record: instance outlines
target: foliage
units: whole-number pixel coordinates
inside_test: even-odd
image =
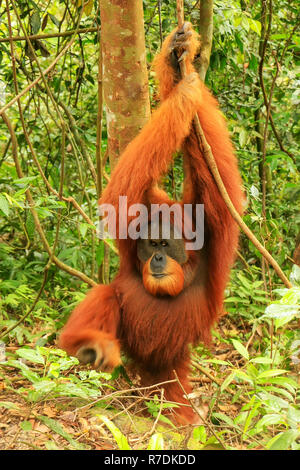
[[[26,362],[18,361],[14,359],[7,361],[6,365],[19,369],[21,374],[33,385],[29,390],[18,389],[18,393],[24,394],[27,400],[31,402],[36,402],[46,398],[65,397],[78,397],[86,400],[91,399],[95,399],[101,396],[100,386],[103,386],[102,379],[107,379],[111,378],[110,374],[102,372],[90,371],[79,371],[77,376],[70,373],[73,367],[78,364],[77,358],[68,358],[65,352],[57,349],[51,349],[43,347],[38,347],[34,350],[27,348],[21,348],[16,351],[17,356]],[[38,364],[42,366],[40,372],[33,371],[26,363]],[[67,380],[64,374],[65,370],[69,372]],[[110,384],[106,386],[111,388]]]

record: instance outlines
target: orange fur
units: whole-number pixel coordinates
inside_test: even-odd
[[[151,294],[155,296],[164,295],[176,296],[182,291],[184,284],[184,274],[182,269],[180,265],[176,261],[169,257],[167,257],[167,264],[165,270],[165,277],[159,278],[153,277],[150,267],[151,257],[145,264],[143,270],[143,283],[147,291]]]
[[[209,344],[211,327],[222,311],[223,294],[238,243],[238,227],[230,215],[201,153],[192,124],[193,116],[197,113],[226,188],[235,207],[241,214],[243,197],[237,163],[225,122],[215,99],[194,72],[192,61],[198,42],[197,34],[193,33],[187,67],[189,75],[176,84],[173,71],[169,63],[170,43],[172,34],[167,38],[155,63],[156,70],[160,83],[160,95],[164,101],[141,132],[129,145],[119,160],[100,202],[113,204],[118,212],[118,195],[127,195],[128,204],[157,202],[173,203],[164,192],[153,186],[167,170],[175,151],[182,148],[189,177],[184,187],[183,203],[204,203],[205,217],[205,235],[204,248],[199,252],[190,252],[188,262],[183,266],[184,278],[184,287],[179,295],[157,297],[149,293],[143,285],[141,273],[137,268],[136,240],[118,240],[120,255],[120,271],[110,286],[99,285],[94,288],[72,314],[61,336],[60,346],[74,355],[78,347],[86,343],[101,342],[100,338],[108,334],[136,363],[145,384],[151,384],[174,378],[173,368],[187,393],[191,391],[187,378],[189,363],[188,345],[202,341]],[[165,398],[187,404],[177,383],[165,385]],[[195,417],[191,407],[181,407],[179,412],[185,421],[193,422]]]

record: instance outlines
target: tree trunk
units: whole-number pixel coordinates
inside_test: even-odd
[[[293,256],[293,258],[295,262],[299,267],[300,265],[300,231],[298,235],[297,234],[295,250]]]
[[[129,0],[100,0],[101,30],[103,73],[103,91],[106,108],[106,114],[108,137],[108,146],[111,168],[113,169],[120,154],[150,118],[150,106],[146,60],[142,0],[135,1]]]
[[[196,69],[202,81],[204,82],[207,70],[209,66],[213,35],[213,0],[201,0],[200,5],[200,13],[199,30],[201,42],[200,53],[194,63]]]
[[[262,213],[265,218],[266,195],[272,191],[272,177],[269,165],[266,162],[266,152],[267,134],[264,142],[263,136],[264,134],[264,126],[262,122],[263,117],[260,109],[255,111],[256,130],[262,135],[261,139],[257,138],[257,148],[260,158],[259,169],[262,197]],[[258,52],[260,59],[259,67],[258,88],[260,87],[255,94],[256,98],[259,98],[261,92],[264,86],[263,81],[263,71],[265,56],[268,39],[265,45],[265,43],[267,32],[267,2],[262,0],[261,15],[261,33]]]

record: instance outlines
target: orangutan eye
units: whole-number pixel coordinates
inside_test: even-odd
[[[162,242],[161,240],[161,245],[165,247],[166,246],[168,246],[168,242],[164,240]]]
[[[151,240],[150,242],[151,246],[156,247],[157,245],[157,243],[156,242]]]

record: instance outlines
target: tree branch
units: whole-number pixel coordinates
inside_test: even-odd
[[[30,35],[27,37],[31,40],[40,40],[52,38],[62,37],[66,37],[74,35],[78,35],[91,32],[96,32],[98,29],[98,27],[92,27],[88,28],[84,28],[76,30],[65,31],[60,33],[54,33],[42,34]],[[13,36],[11,39],[13,41],[25,41],[28,39],[24,36]],[[5,43],[10,41],[10,38],[4,38],[0,38],[0,43]]]

